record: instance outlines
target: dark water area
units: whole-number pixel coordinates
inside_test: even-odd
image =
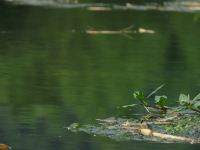
[[[167,94],[169,98],[169,105],[176,105],[179,93],[189,93],[193,96],[200,92],[200,63],[199,59],[200,53],[200,45],[199,41],[200,33],[200,22],[198,13],[164,12],[150,11],[122,11],[94,12],[83,9],[65,9],[41,7],[2,5],[0,7],[0,143],[7,143],[15,150],[95,150],[113,150],[119,149],[136,150],[159,149],[168,150],[172,149],[181,150],[198,150],[200,145],[174,144],[160,144],[128,141],[120,142],[101,137],[88,135],[83,133],[72,133],[66,130],[67,126],[74,122],[78,122],[82,124],[90,123],[94,123],[96,118],[104,118],[114,116],[126,116],[131,117],[135,110],[127,111],[117,109],[118,106],[134,103],[132,96],[133,90],[141,89],[147,93],[163,83],[167,84],[160,94]],[[143,28],[155,31],[155,34],[142,34],[140,33],[132,34],[130,38],[121,34],[117,35],[90,35],[85,33],[85,30],[92,28],[99,30],[119,30],[127,27],[133,25],[135,29]]]

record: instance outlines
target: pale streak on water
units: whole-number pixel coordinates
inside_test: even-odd
[[[124,5],[104,3],[79,3],[78,1],[74,0],[71,1],[69,0],[64,1],[44,0],[4,0],[7,2],[12,4],[21,5],[41,6],[49,7],[66,8],[81,8],[96,7],[100,7],[104,8],[105,7],[109,7],[113,10],[131,10],[146,11],[150,10],[161,11],[180,12],[199,12],[200,10],[200,3],[197,1],[179,1],[171,2],[165,1],[161,4],[155,3],[148,3],[143,5],[139,5],[133,2],[134,3],[130,3],[128,2]]]

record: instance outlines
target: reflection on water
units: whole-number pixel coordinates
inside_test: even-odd
[[[200,33],[199,26],[199,22],[194,21],[194,14],[179,13],[128,11],[92,12],[86,10],[60,9],[0,5],[0,12],[0,105],[0,143],[7,143],[17,150],[33,150],[37,144],[37,149],[45,150],[100,149],[133,149],[133,147],[143,150],[149,148],[161,148],[164,150],[174,148],[182,150],[190,149],[195,150],[199,149],[197,145],[166,145],[131,142],[118,142],[100,137],[94,137],[84,134],[75,134],[68,132],[64,128],[73,122],[90,123],[96,118],[104,118],[116,115],[124,116],[127,113],[116,109],[117,106],[133,103],[131,89],[142,89],[147,93],[162,83],[166,83],[166,87],[162,90],[171,98],[170,104],[176,103],[176,96],[181,92],[190,93],[194,95],[199,92],[200,87],[199,52],[199,38]],[[143,34],[137,33],[133,35],[133,39],[129,39],[121,35],[91,35],[85,34],[85,30],[91,27],[101,30],[117,30],[132,25],[137,29],[142,28],[154,30],[156,34]],[[131,116],[134,112],[129,112]]]

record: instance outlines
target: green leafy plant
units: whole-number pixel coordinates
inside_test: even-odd
[[[193,103],[193,108],[196,110],[200,111],[200,101],[196,102],[194,105]]]
[[[189,95],[181,94],[180,93],[179,100],[180,105],[189,107],[191,104],[190,100],[190,96]]]
[[[162,108],[166,106],[167,98],[168,97],[164,95],[160,96],[157,96],[156,94],[155,99],[155,104],[156,104],[161,107],[162,107]]]
[[[143,92],[141,91],[136,91],[133,93],[133,97],[138,100],[145,106],[149,105],[148,104]]]
[[[184,109],[190,109],[194,111],[200,112],[200,92],[199,94],[195,96],[191,101],[189,93],[188,95],[182,94],[180,94],[179,99],[179,103],[182,107],[183,106]]]
[[[151,104],[149,99],[159,90],[165,85],[163,84],[161,85],[154,90],[149,94],[146,97],[145,94],[141,91],[135,91],[133,94],[134,99],[138,100],[143,107],[145,108],[148,113],[152,113],[152,107],[155,111],[155,109],[160,111],[164,113],[166,113],[166,111],[168,107],[166,105],[167,100],[167,96],[163,95],[162,96],[156,95],[154,99],[154,103],[153,105]]]
[[[167,106],[167,97],[166,95],[154,95],[164,86],[164,84],[162,84],[154,90],[149,94],[146,97],[145,94],[141,91],[135,91],[133,94],[134,99],[138,100],[140,105],[141,105],[145,108],[148,113],[152,113],[152,107],[155,111],[155,109],[165,114],[167,113],[167,110],[171,107]],[[183,109],[187,109],[195,111],[200,113],[200,93],[197,95],[191,100],[189,94],[187,95],[181,93],[179,96],[179,102],[181,110]],[[131,104],[133,105],[129,105],[121,106],[125,108],[128,107],[132,107],[137,105],[139,104]],[[153,105],[150,99],[153,95],[155,96]]]

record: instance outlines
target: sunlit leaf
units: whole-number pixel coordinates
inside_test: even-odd
[[[194,97],[192,101],[194,102],[198,100],[200,100],[200,93],[198,94]]]
[[[75,129],[80,127],[80,124],[78,123],[72,123],[69,127],[69,129]]]
[[[144,93],[141,91],[136,91],[133,93],[133,97],[138,100],[144,105],[145,105],[146,107],[147,103],[145,99]]]
[[[200,101],[196,102],[193,106],[193,108],[199,110],[200,112]]]
[[[190,102],[189,94],[188,96],[184,94],[180,94],[179,99],[179,103],[182,105],[188,105]]]
[[[135,91],[133,94],[134,98],[141,101],[145,100],[145,97],[143,92],[141,91]]]

